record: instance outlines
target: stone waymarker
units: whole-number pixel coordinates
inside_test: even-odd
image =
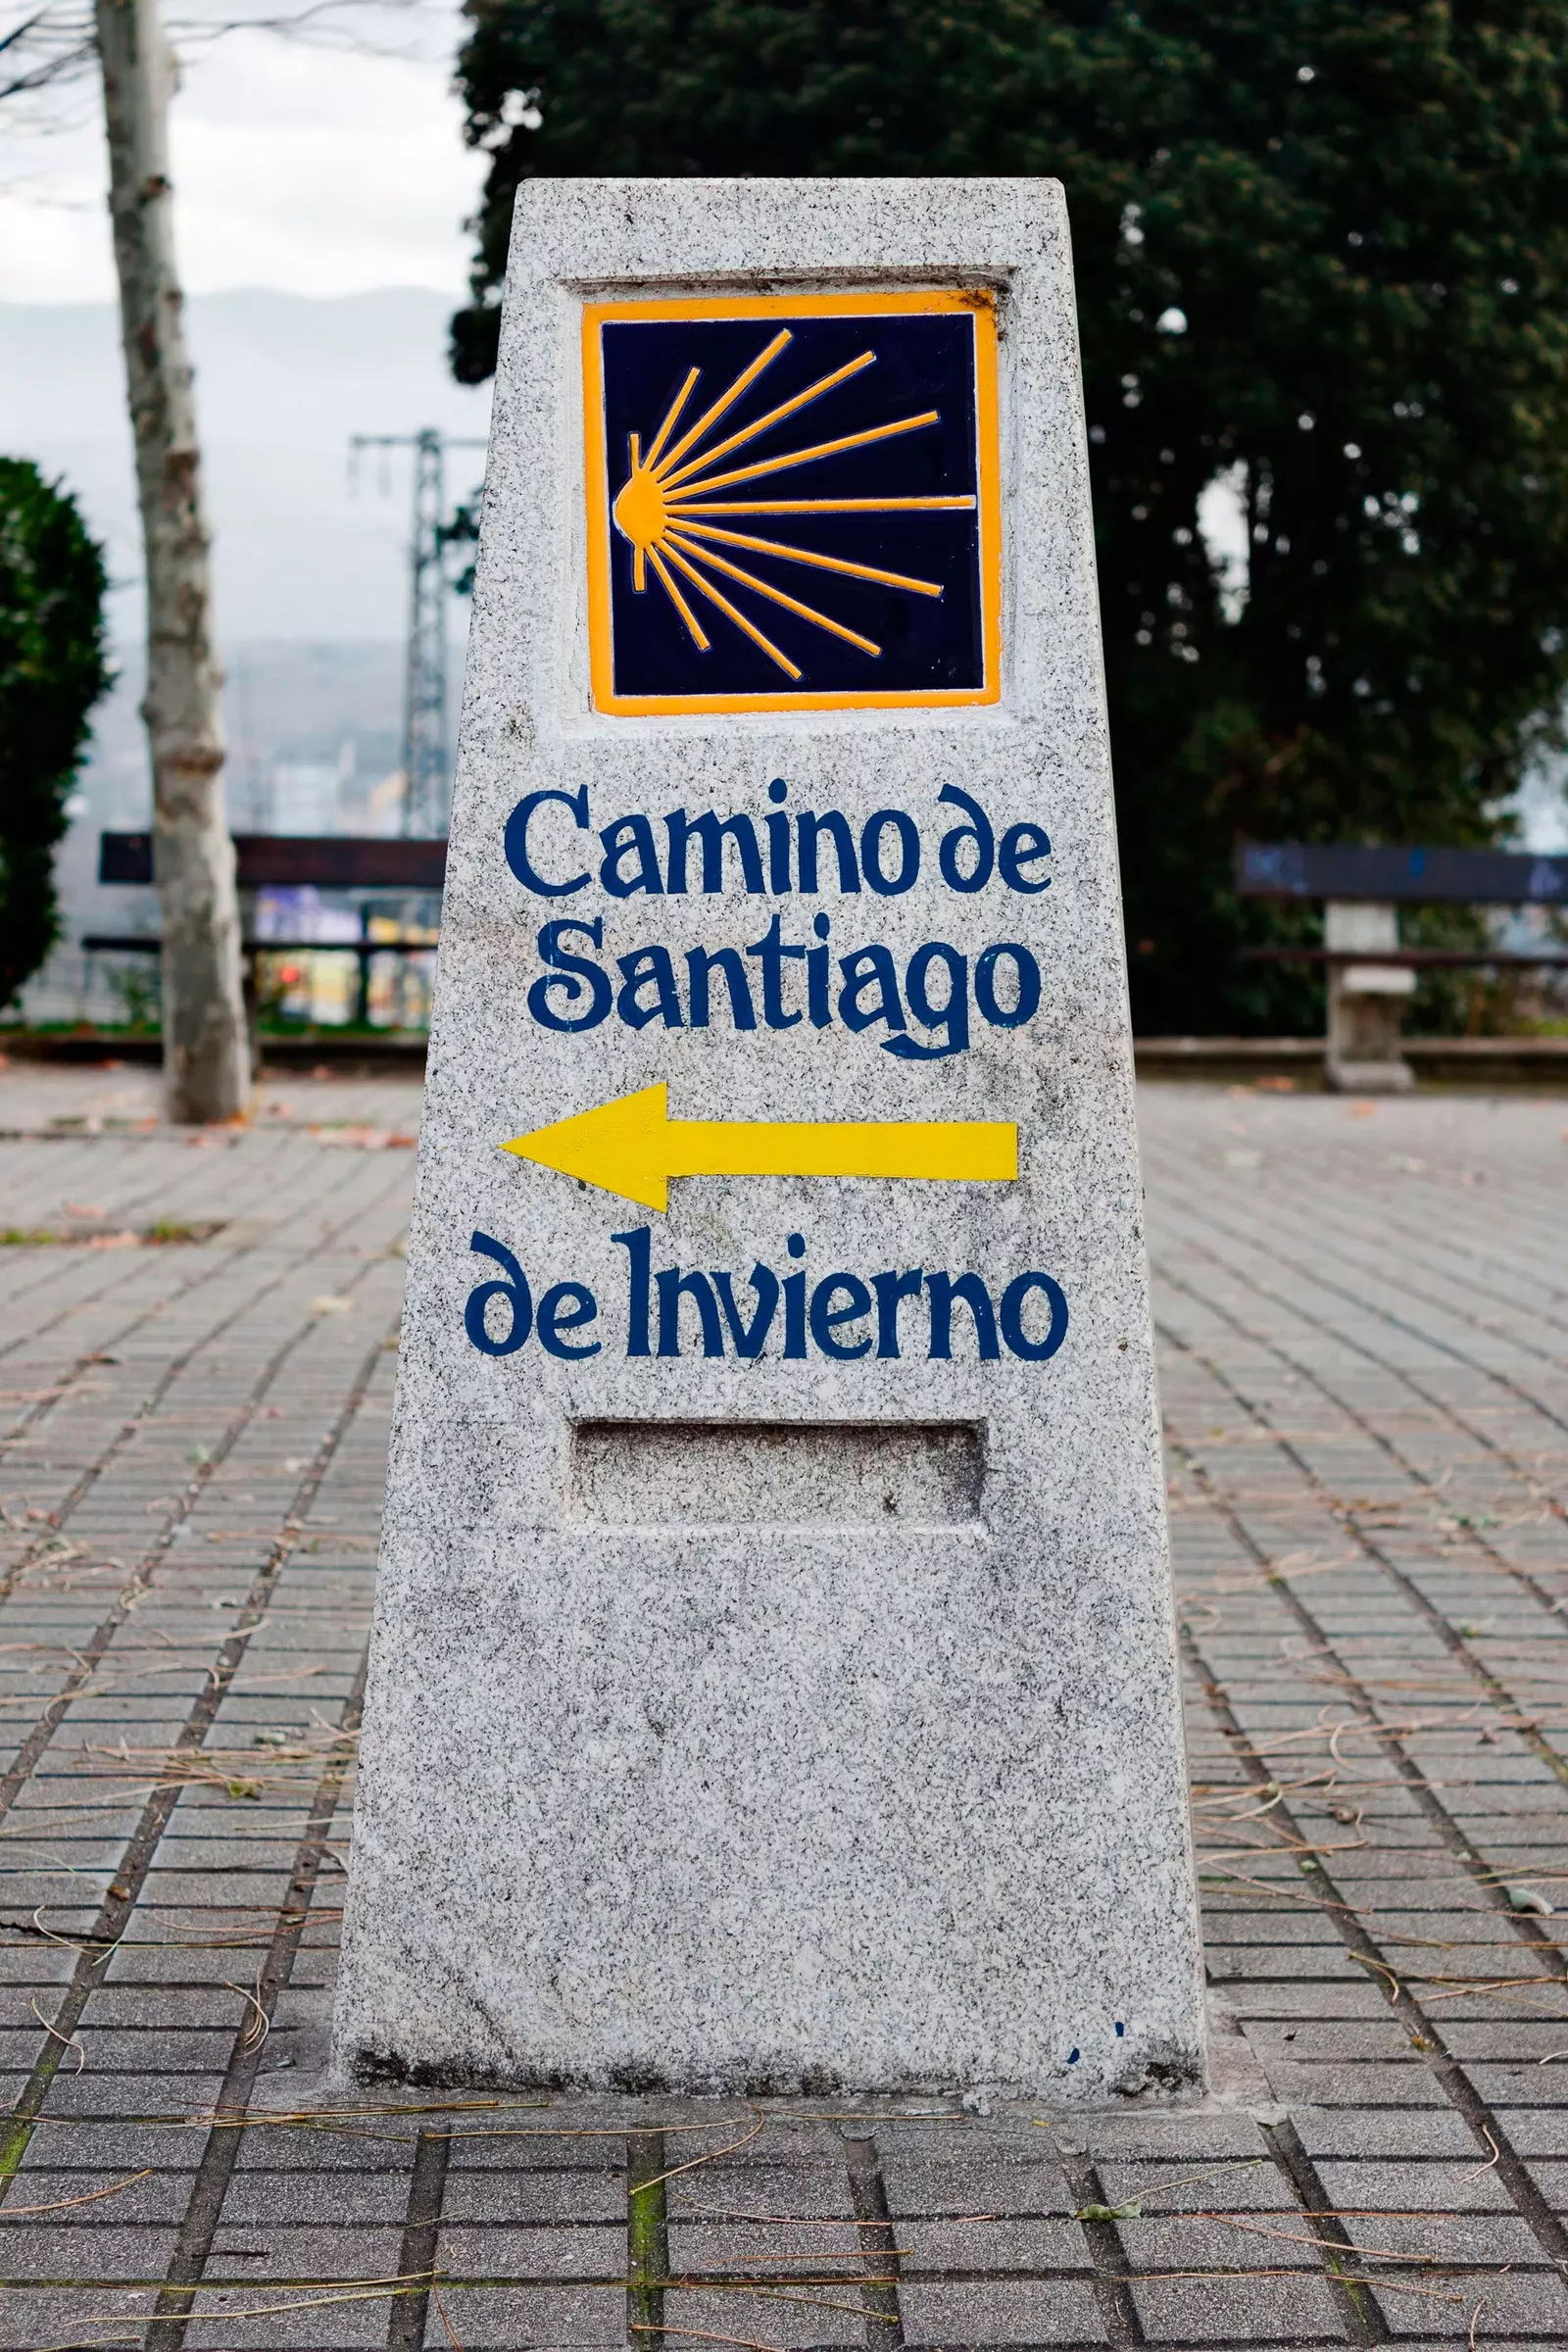
[[[440,2080],[770,2089],[994,2083],[1063,2096],[1193,2084],[1200,2076],[1200,1997],[1080,386],[1064,202],[1052,182],[530,182],[521,192],[504,318],[335,2036],[341,2066]]]

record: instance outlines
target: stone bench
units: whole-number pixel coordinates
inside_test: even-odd
[[[1414,1085],[1413,1072],[1401,1049],[1401,1014],[1421,968],[1477,966],[1525,967],[1568,966],[1568,954],[1401,948],[1397,914],[1401,904],[1542,905],[1568,907],[1568,855],[1441,849],[1247,844],[1236,853],[1236,885],[1239,896],[1318,900],[1324,904],[1323,947],[1265,947],[1243,951],[1250,959],[1318,961],[1327,967],[1328,989],[1324,1071],[1330,1089],[1357,1093],[1400,1093]]]

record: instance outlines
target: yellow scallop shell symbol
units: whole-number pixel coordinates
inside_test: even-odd
[[[787,328],[776,335],[678,440],[669,443],[701,376],[692,368],[644,456],[639,435],[629,435],[630,471],[611,510],[615,526],[633,550],[633,587],[643,594],[650,566],[700,650],[708,651],[710,642],[675,575],[701,594],[794,680],[803,672],[718,587],[710,574],[720,574],[876,659],[882,649],[871,640],[747,570],[720,550],[732,548],[937,599],[943,584],[860,564],[714,522],[714,517],[971,509],[978,503],[973,495],[843,499],[717,498],[713,495],[824,458],[937,424],[941,413],[933,410],[718,472],[710,467],[876,363],[869,349],[727,437],[704,447],[712,428],[794,339]]]

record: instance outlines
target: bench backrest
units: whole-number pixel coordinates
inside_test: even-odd
[[[1250,844],[1237,848],[1234,874],[1239,895],[1336,901],[1408,902],[1507,905],[1568,903],[1568,857],[1475,850]]]
[[[269,887],[391,888],[421,892],[440,892],[445,882],[447,840],[375,837],[235,835],[237,885],[243,889]],[[148,885],[154,880],[152,834],[105,832],[100,835],[99,882]]]

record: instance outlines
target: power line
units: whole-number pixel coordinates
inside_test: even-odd
[[[445,436],[432,427],[410,434],[356,434],[350,440],[351,465],[363,449],[410,448],[414,453],[412,528],[410,546],[410,608],[405,685],[403,834],[431,839],[446,834],[451,807],[447,711],[446,553],[450,520],[446,510],[445,456],[450,449],[484,449],[483,440]]]

